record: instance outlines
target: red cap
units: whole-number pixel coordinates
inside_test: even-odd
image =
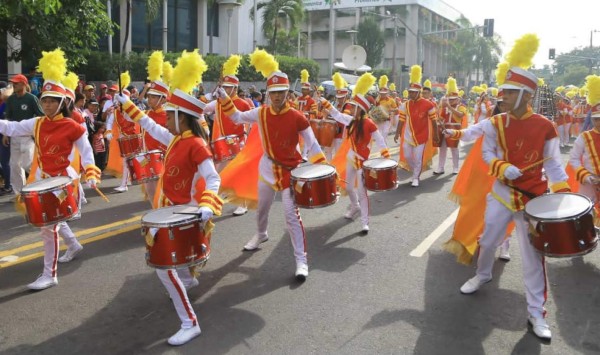
[[[414,83],[410,83],[408,90],[409,91],[421,91],[422,87],[420,84]]]
[[[147,94],[162,96],[169,97],[169,90],[168,86],[164,83],[160,81],[156,81],[152,82],[149,89],[148,88]]]
[[[114,91],[118,91],[119,89],[117,84],[114,84],[110,86],[109,89],[110,90]]]
[[[336,97],[338,98],[342,98],[347,96],[349,92],[350,91],[346,88],[341,88],[343,89],[338,89],[336,92]]]
[[[519,67],[513,67],[507,72],[505,82],[500,87],[500,89],[522,89],[527,91],[533,94],[537,88],[537,84],[538,78],[532,73]]]
[[[267,80],[267,92],[276,91],[285,91],[289,90],[289,80],[286,74],[282,72],[276,71],[269,76]]]
[[[196,117],[200,117],[202,114],[205,107],[205,104],[196,98],[177,89],[172,93],[168,103],[165,108],[168,111],[172,111],[179,110],[187,113]]]
[[[22,74],[18,74],[14,76],[8,80],[13,83],[19,83],[28,84],[28,80],[27,77]]]
[[[239,80],[236,76],[232,75],[228,75],[224,77],[223,80],[222,86],[231,87],[235,86],[239,86]]]
[[[107,86],[106,84],[101,84],[100,87],[100,89],[104,89],[108,87]]]
[[[42,89],[41,98],[47,97],[47,96],[51,97],[64,98],[66,95],[66,91],[63,85],[60,84],[50,80],[48,80],[44,82]]]
[[[366,97],[360,94],[356,94],[352,99],[351,103],[353,103],[365,111],[363,112],[369,112],[369,110],[372,104],[371,102],[372,98],[369,96]]]

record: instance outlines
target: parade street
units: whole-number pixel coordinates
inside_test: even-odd
[[[203,334],[182,347],[170,347],[165,341],[181,324],[154,270],[146,265],[144,240],[140,232],[140,216],[150,208],[137,185],[124,194],[112,193],[120,179],[104,176],[101,187],[111,202],[105,202],[97,193],[86,188],[87,200],[81,219],[69,223],[85,249],[71,263],[58,265],[59,285],[40,292],[29,291],[25,285],[35,280],[42,268],[43,251],[38,229],[28,225],[5,195],[0,201],[0,353],[10,354],[309,354],[587,354],[600,353],[600,254],[597,250],[581,258],[547,258],[548,291],[547,318],[553,336],[551,342],[540,341],[527,326],[527,315],[519,246],[515,238],[510,245],[511,262],[495,261],[493,280],[471,295],[462,295],[458,288],[475,273],[475,265],[465,266],[456,262],[455,256],[443,250],[443,243],[450,238],[457,208],[447,197],[455,178],[449,158],[443,175],[433,175],[431,169],[423,173],[420,188],[410,187],[410,174],[399,170],[400,186],[394,191],[370,193],[370,233],[362,235],[360,222],[343,218],[349,199],[343,195],[332,207],[300,210],[306,233],[310,274],[303,284],[294,279],[295,264],[278,194],[270,213],[269,240],[253,253],[241,249],[256,230],[255,210],[237,218],[230,215],[235,206],[225,205],[223,216],[216,218],[210,260],[201,272],[200,284],[188,292]],[[460,150],[461,162],[472,145],[463,144]],[[564,161],[568,156],[568,148],[562,150]],[[397,147],[388,137],[388,145]],[[397,148],[392,157],[397,160]]]

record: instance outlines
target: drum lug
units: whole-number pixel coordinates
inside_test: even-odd
[[[550,246],[548,242],[544,242],[544,246],[543,244],[544,250],[547,252],[548,251]]]
[[[581,250],[585,250],[586,248],[586,242],[582,239],[581,238],[578,242],[578,245]]]
[[[542,233],[544,232],[544,224],[541,222],[538,223],[539,232]]]
[[[71,206],[67,206],[68,214],[71,215],[73,214],[72,208]]]
[[[579,219],[577,219],[574,221],[575,227],[575,229],[578,231],[582,230],[581,229],[581,224]]]
[[[172,252],[171,255],[172,261],[174,264],[177,263],[177,259],[176,252]]]
[[[169,238],[170,240],[174,240],[174,234],[172,229],[169,229]]]
[[[203,244],[205,243],[201,244],[202,254],[205,255],[206,253],[207,248],[205,244]]]
[[[144,237],[145,237],[147,232],[146,228],[142,227],[141,230],[141,236]]]
[[[42,219],[45,224],[47,221],[47,215],[44,211],[42,214]]]

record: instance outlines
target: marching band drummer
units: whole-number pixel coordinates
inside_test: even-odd
[[[591,75],[586,78],[586,86],[588,89],[588,102],[592,105],[591,114],[591,120],[593,128],[580,134],[575,141],[572,149],[570,153],[569,165],[575,170],[575,178],[580,183],[578,192],[591,199],[594,204],[598,203],[597,193],[600,182],[599,178],[600,174],[600,157],[597,155],[600,150],[600,76],[595,75]]]
[[[364,96],[377,79],[369,73],[365,73],[357,81],[352,99],[349,102],[351,106],[351,114],[341,113],[326,100],[322,100],[323,108],[329,111],[328,114],[337,121],[346,124],[347,136],[350,141],[351,148],[347,154],[346,169],[346,187],[351,205],[344,217],[353,220],[360,211],[362,226],[362,232],[369,233],[369,203],[362,167],[364,161],[370,158],[370,143],[373,138],[381,150],[381,155],[386,158],[390,156],[383,136],[376,125],[367,115],[372,104]],[[355,184],[359,187],[355,191]]]
[[[218,196],[221,181],[212,160],[212,154],[208,145],[206,133],[199,123],[205,104],[186,92],[191,92],[195,83],[181,83],[187,79],[194,81],[195,73],[201,77],[203,71],[193,72],[198,68],[194,65],[185,65],[202,60],[196,49],[194,52],[184,52],[175,67],[171,84],[175,87],[182,87],[173,92],[165,108],[167,115],[166,128],[159,125],[138,109],[128,97],[118,94],[115,99],[122,105],[124,114],[137,123],[159,142],[168,146],[164,161],[164,171],[161,182],[162,195],[160,199],[159,207],[175,205],[189,205],[198,206],[198,215],[202,221],[209,222],[215,214],[220,216],[223,202]],[[167,340],[170,345],[182,345],[201,334],[201,330],[194,311],[190,303],[186,290],[198,285],[198,281],[187,266],[168,270],[156,269],[157,275],[169,293],[181,322],[181,329]],[[201,178],[205,180],[205,189],[198,198],[195,190],[197,181]]]
[[[272,55],[263,50],[256,49],[250,56],[251,64],[267,78],[267,92],[271,104],[240,113],[222,88],[216,89],[224,112],[236,123],[257,123],[264,151],[259,163],[258,200],[257,222],[258,232],[244,245],[244,250],[254,250],[269,239],[267,232],[269,212],[277,191],[281,191],[282,200],[286,223],[293,247],[296,264],[295,278],[299,281],[304,281],[308,275],[308,269],[306,247],[306,236],[300,215],[291,191],[291,171],[303,161],[297,149],[300,134],[304,140],[305,150],[309,153],[310,161],[314,163],[325,162],[325,157],[311,129],[307,118],[300,112],[291,108],[286,97],[289,89],[289,80],[287,75],[279,70],[279,66]]]
[[[68,176],[75,180],[79,177],[70,165],[69,157],[75,145],[81,156],[81,162],[84,167],[88,186],[94,188],[100,180],[100,170],[94,165],[93,152],[87,137],[86,129],[78,123],[68,118],[70,114],[66,100],[66,90],[60,83],[66,73],[66,62],[62,50],[58,49],[51,52],[44,52],[39,64],[45,80],[41,95],[41,104],[45,116],[16,122],[0,120],[0,133],[9,136],[33,136],[37,150],[38,166],[35,176],[36,181],[50,177],[63,176]],[[81,251],[82,247],[66,222],[61,222],[53,225],[41,227],[41,234],[44,246],[44,267],[42,273],[35,282],[26,286],[30,289],[35,290],[42,290],[57,285],[57,261],[66,262],[72,260],[75,255]],[[58,259],[59,248],[58,234],[62,236],[68,247],[66,253]]]
[[[450,77],[447,82],[447,96],[441,100],[439,115],[445,125],[454,125],[460,128],[463,120],[467,114],[467,108],[459,102],[458,89],[456,79]],[[443,174],[446,160],[447,150],[449,148],[452,154],[453,174],[458,174],[459,170],[459,156],[458,147],[448,147],[446,139],[442,139],[439,149],[439,155],[438,168],[432,174]]]

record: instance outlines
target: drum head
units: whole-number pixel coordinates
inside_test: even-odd
[[[333,174],[336,170],[334,166],[326,164],[311,164],[307,165],[301,166],[291,171],[291,175],[296,178],[303,179],[311,179],[326,176]]]
[[[142,224],[161,225],[167,226],[183,224],[189,222],[199,219],[197,215],[187,214],[178,214],[181,212],[193,213],[197,211],[197,207],[185,205],[180,205],[176,206],[173,206],[161,208],[148,212],[142,216]]]
[[[372,159],[366,160],[363,164],[363,166],[372,169],[386,169],[396,167],[398,166],[398,164],[395,160],[384,158],[374,158]]]
[[[72,179],[66,176],[56,176],[58,177],[53,177],[40,180],[27,185],[23,187],[22,191],[25,192],[41,191],[45,191],[51,189],[61,186],[66,185],[70,183]]]
[[[525,209],[525,213],[533,217],[540,219],[562,219],[570,217],[578,216],[590,209],[592,205],[592,203],[590,199],[582,195],[570,193],[558,193],[554,194],[543,195],[533,199],[526,204]]]

